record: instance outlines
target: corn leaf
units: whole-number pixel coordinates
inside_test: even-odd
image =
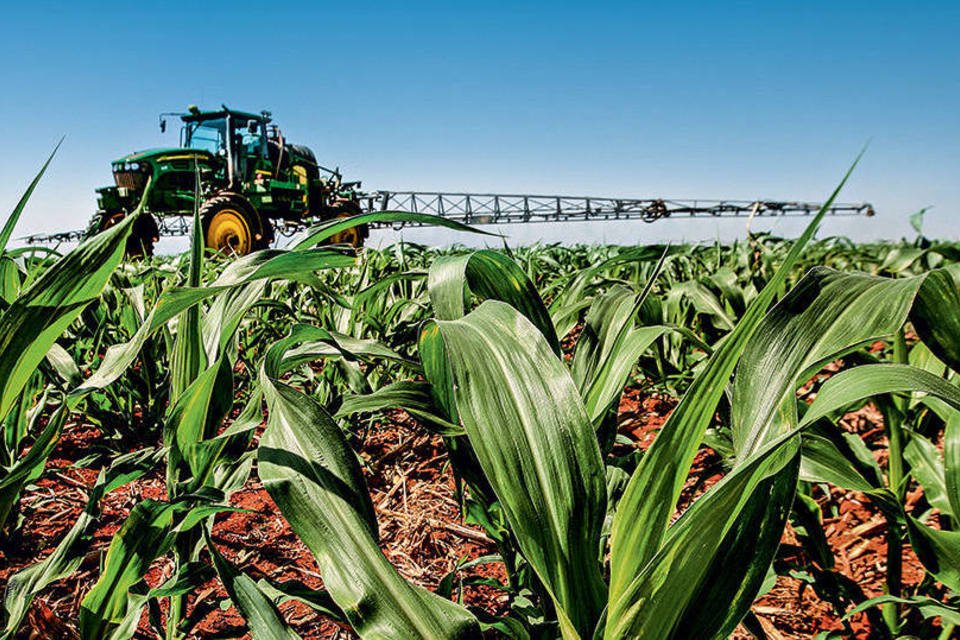
[[[773,414],[785,395],[792,392],[811,374],[825,364],[860,346],[893,334],[906,322],[915,299],[923,288],[950,278],[943,272],[934,272],[913,278],[893,279],[836,271],[819,267],[810,271],[786,297],[769,312],[757,334],[744,351],[734,382],[732,415],[734,444],[738,456],[747,456],[771,436]],[[960,300],[954,291],[954,300],[959,307]]]
[[[273,601],[263,592],[255,581],[237,569],[226,559],[220,553],[211,539],[208,531],[204,530],[206,546],[212,558],[220,579],[232,601],[243,616],[253,640],[295,640],[301,638],[286,623]]]
[[[103,361],[97,371],[82,384],[71,392],[70,397],[76,402],[92,391],[106,387],[117,379],[134,361],[148,338],[158,331],[184,310],[218,294],[261,280],[277,279],[298,280],[311,275],[317,270],[347,266],[353,264],[354,258],[330,249],[315,249],[296,252],[273,250],[258,251],[235,261],[209,287],[177,288],[164,291],[140,328],[129,342],[108,347]]]
[[[419,419],[428,430],[446,436],[457,436],[464,435],[464,429],[448,421],[440,415],[442,411],[435,406],[429,383],[414,381],[401,381],[386,386],[370,394],[349,396],[343,402],[336,415],[337,418],[359,413],[375,413],[390,409],[399,408]]]
[[[315,246],[331,238],[335,235],[347,229],[366,224],[387,222],[421,224],[445,227],[455,230],[499,237],[498,234],[490,233],[456,221],[428,214],[397,211],[379,211],[360,214],[348,217],[332,219],[316,225],[305,231],[302,238],[298,239],[293,245],[294,250],[300,250]]]
[[[0,231],[0,253],[4,252],[14,229],[26,205],[44,174],[63,142],[62,137],[51,153],[18,202],[11,214],[7,219]],[[3,290],[5,294],[8,290],[5,286]]]
[[[464,255],[439,257],[431,265],[428,278],[428,289],[431,303],[436,317],[441,320],[454,320],[465,316],[468,298],[471,294],[481,301],[491,299],[508,303],[529,319],[542,333],[555,354],[561,354],[559,342],[552,320],[534,284],[514,261],[501,253],[488,250],[483,250]]]
[[[311,550],[320,567],[325,587],[360,636],[365,639],[427,638],[479,638],[479,628],[473,616],[457,605],[403,580],[377,546],[378,529],[371,501],[356,457],[336,423],[314,399],[272,379],[270,370],[262,369],[261,378],[269,408],[268,426],[258,448],[259,472],[266,488],[293,529]]]
[[[783,262],[749,306],[738,324],[713,353],[706,366],[693,382],[641,460],[625,490],[613,520],[611,539],[609,628],[618,624],[617,618],[638,604],[626,596],[627,587],[658,552],[665,535],[694,457],[743,350],[760,325],[764,314],[807,244],[815,233],[823,217],[856,166],[855,162],[836,189],[793,246]]]
[[[606,596],[597,556],[600,533],[606,507],[605,475],[597,441],[572,378],[538,327],[510,305],[489,299],[461,320],[435,322],[445,346],[454,385],[457,410],[480,463],[499,500],[524,555],[548,589],[558,609],[565,637],[590,636],[599,618]]]
[[[97,298],[124,254],[126,239],[135,216],[130,216],[115,227],[84,242],[49,268],[26,289],[0,316],[0,418],[6,416],[20,392],[56,340],[90,302]]]
[[[174,543],[173,520],[177,507],[172,504],[147,499],[136,504],[110,544],[102,572],[97,582],[80,603],[79,627],[82,640],[99,640],[108,638],[128,617],[130,609],[128,599],[129,589],[142,580],[153,560],[165,554]]]

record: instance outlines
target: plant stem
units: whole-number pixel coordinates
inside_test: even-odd
[[[907,409],[907,401],[902,398],[893,398],[894,410],[884,417],[888,440],[888,487],[901,501],[904,493],[904,434],[902,421]],[[902,594],[902,539],[899,524],[895,517],[888,517],[887,542],[887,568],[886,593],[899,598]],[[894,335],[893,352],[895,362],[899,364],[907,364],[908,356],[903,327]],[[895,635],[899,632],[900,622],[899,606],[895,603],[887,603],[883,608],[884,618],[891,632]]]

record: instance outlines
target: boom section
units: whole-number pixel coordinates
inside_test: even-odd
[[[406,211],[431,214],[465,223],[480,224],[623,220],[642,220],[648,223],[667,218],[806,216],[816,213],[823,204],[810,202],[758,200],[680,200],[558,196],[552,195],[457,193],[413,191],[378,191],[364,195],[361,199],[366,211]],[[853,204],[833,204],[826,213],[836,216],[855,215],[872,216],[874,212],[870,203]],[[381,226],[395,226],[389,223]]]

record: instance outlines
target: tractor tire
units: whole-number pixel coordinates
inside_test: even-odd
[[[272,235],[272,228],[268,222],[263,221],[248,200],[239,194],[231,193],[220,193],[204,201],[199,212],[206,247],[228,256],[242,256],[269,246]]]
[[[362,224],[342,231],[330,237],[327,244],[345,244],[355,248],[359,248],[363,246],[366,239],[369,235],[369,230],[368,225]],[[345,218],[360,214],[362,211],[357,203],[350,201],[343,201],[334,204],[332,208],[334,211],[333,218]]]
[[[155,243],[159,238],[159,229],[156,221],[151,214],[141,213],[135,222],[126,243],[125,253],[128,258],[133,259],[153,256]],[[116,225],[126,217],[126,212],[121,211],[112,213],[105,212],[101,215],[97,231],[102,232]]]

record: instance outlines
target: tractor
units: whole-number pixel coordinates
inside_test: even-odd
[[[407,225],[430,225],[435,218],[474,225],[643,220],[649,222],[666,219],[736,217],[811,216],[823,206],[819,203],[770,199],[742,200],[679,200],[675,199],[385,190],[362,192],[360,182],[344,182],[339,171],[321,167],[309,147],[288,143],[266,110],[256,114],[226,108],[205,112],[193,105],[184,113],[161,113],[160,128],[165,131],[168,116],[178,116],[182,122],[179,147],[134,152],[112,163],[115,185],[98,189],[98,210],[86,229],[28,236],[25,240],[34,245],[77,241],[103,231],[142,207],[126,247],[129,256],[150,255],[159,237],[191,234],[193,213],[198,212],[205,246],[222,254],[240,256],[269,246],[278,235],[289,235],[330,219],[377,212],[412,213],[399,222],[394,215],[368,218],[370,227],[398,229]],[[330,238],[327,242],[361,247],[369,233],[368,224],[356,224]],[[831,201],[828,214],[873,216],[874,208],[868,203],[839,204]]]
[[[151,255],[159,236],[177,233],[176,225],[185,226],[198,206],[205,246],[221,254],[241,256],[270,245],[277,234],[325,220],[359,214],[359,182],[343,182],[340,172],[321,167],[309,147],[288,142],[267,111],[257,114],[232,110],[223,105],[220,110],[204,111],[191,105],[186,113],[161,114],[160,129],[166,131],[167,116],[178,116],[182,122],[179,147],[134,152],[111,163],[115,185],[98,189],[98,210],[86,230],[86,236],[98,233],[122,220],[142,203],[142,212],[126,244],[129,255]],[[369,231],[362,225],[339,233],[330,242],[361,246]]]

